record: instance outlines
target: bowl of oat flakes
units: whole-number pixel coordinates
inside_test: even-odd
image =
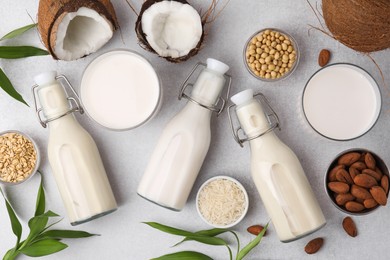
[[[0,183],[6,185],[14,185],[22,183],[29,179],[37,172],[40,161],[40,157],[38,147],[34,140],[26,134],[15,130],[7,130],[9,131],[0,132]]]

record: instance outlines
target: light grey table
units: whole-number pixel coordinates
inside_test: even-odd
[[[198,55],[179,65],[170,63],[139,48],[133,26],[137,17],[123,0],[113,0],[123,37],[117,31],[112,40],[98,52],[83,59],[71,62],[55,61],[49,56],[9,61],[0,59],[0,65],[6,72],[16,87],[23,95],[31,107],[23,106],[0,91],[0,130],[16,129],[30,134],[38,143],[42,153],[41,170],[44,174],[48,208],[60,214],[66,216],[46,155],[48,130],[41,127],[35,116],[30,88],[33,83],[33,76],[41,72],[55,69],[60,73],[66,75],[78,90],[84,67],[97,55],[116,48],[128,48],[141,53],[149,59],[161,77],[164,88],[164,98],[161,111],[149,124],[131,131],[115,132],[104,129],[85,116],[78,116],[80,122],[94,137],[100,149],[111,183],[120,206],[118,211],[113,214],[76,227],[102,236],[92,238],[66,241],[70,248],[44,259],[147,259],[179,250],[197,250],[208,254],[216,259],[228,259],[226,248],[206,246],[190,242],[175,249],[170,248],[179,238],[152,229],[140,223],[144,221],[155,221],[195,231],[209,228],[197,215],[194,201],[197,190],[204,181],[213,176],[223,174],[235,177],[247,188],[250,200],[250,209],[245,219],[235,228],[244,245],[254,237],[245,231],[248,226],[259,223],[264,225],[269,219],[250,176],[250,152],[247,144],[242,150],[233,140],[228,123],[227,113],[212,119],[212,143],[207,157],[185,208],[180,212],[173,212],[149,203],[136,195],[136,188],[161,131],[170,118],[183,107],[185,102],[177,100],[179,85],[196,62],[212,57],[220,60],[230,65],[233,79],[233,94],[250,87],[265,94],[281,119],[282,130],[277,134],[298,154],[327,220],[327,226],[309,237],[286,244],[279,242],[272,224],[266,238],[246,259],[390,259],[390,249],[388,241],[390,229],[390,207],[381,208],[374,213],[363,217],[354,217],[360,234],[355,238],[348,237],[341,227],[341,221],[345,216],[331,204],[325,193],[323,181],[327,166],[336,154],[347,148],[362,147],[375,151],[389,164],[390,160],[388,132],[390,123],[388,91],[384,90],[378,70],[367,57],[351,50],[318,31],[310,30],[308,24],[319,25],[306,1],[232,0],[216,20],[206,28],[208,33],[202,49]],[[318,69],[317,56],[323,47],[332,50],[332,62],[349,62],[363,67],[380,83],[383,97],[382,113],[375,127],[362,137],[352,141],[341,142],[325,139],[312,130],[304,119],[301,104],[301,97],[306,81]],[[299,43],[301,58],[298,68],[287,80],[274,83],[263,83],[250,76],[243,63],[243,47],[248,37],[256,31],[266,27],[280,28],[292,34]],[[35,18],[39,1],[24,1],[2,0],[0,11],[0,35],[32,22],[27,13]],[[27,231],[27,220],[32,216],[39,179],[37,174],[30,182],[5,190],[23,223],[25,236]],[[3,201],[0,205],[0,255],[13,246],[15,242]],[[382,69],[386,81],[390,86],[390,50],[372,54]],[[325,245],[316,255],[308,256],[303,249],[308,240],[320,236],[325,238]],[[36,32],[32,30],[21,37],[1,44],[41,45]],[[66,218],[57,227],[72,229]],[[138,9],[141,1],[131,1]],[[226,235],[225,238],[234,243],[233,238]],[[211,1],[202,1],[204,7]]]

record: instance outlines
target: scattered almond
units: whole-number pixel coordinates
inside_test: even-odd
[[[329,50],[326,49],[322,49],[319,54],[318,61],[319,66],[323,67],[328,64],[331,55]]]
[[[352,237],[356,237],[357,235],[357,229],[355,224],[351,217],[345,217],[343,220],[342,225],[347,234]]]
[[[324,242],[324,239],[322,238],[316,238],[308,242],[304,249],[307,254],[313,254],[319,251],[322,246]]]
[[[264,228],[263,226],[259,225],[254,225],[249,227],[248,226],[247,231],[250,233],[256,236],[258,236],[260,233]],[[267,232],[265,232],[264,235],[265,236]]]

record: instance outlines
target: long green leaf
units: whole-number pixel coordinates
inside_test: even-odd
[[[203,230],[196,232],[193,234],[199,235],[211,237],[213,237],[229,231],[228,229],[214,228],[213,229]],[[173,246],[174,247],[179,245],[186,241],[189,241],[193,240],[185,236],[185,238]]]
[[[267,224],[264,228],[259,234],[256,238],[246,245],[238,254],[236,259],[239,260],[243,259],[250,251],[260,243],[268,227],[269,223],[267,223]]]
[[[212,258],[204,254],[198,252],[192,251],[181,251],[183,252],[179,252],[165,255],[157,258],[153,258],[152,260],[213,260]]]
[[[68,230],[50,230],[40,234],[37,238],[37,239],[54,238],[84,238],[94,236],[99,236],[96,234],[92,234],[84,231]]]
[[[53,239],[49,239],[47,240],[41,240],[34,243],[25,247],[22,249],[20,249],[20,252],[28,256],[33,257],[37,257],[49,255],[60,251],[68,247],[67,246],[67,245],[57,240]]]
[[[49,217],[56,217],[60,216],[51,211],[47,211],[47,212],[38,216],[36,216],[30,219],[28,223],[30,230],[30,232],[26,240],[25,245],[29,243],[33,240],[43,231],[44,231],[49,219]]]
[[[36,202],[36,208],[34,216],[42,215],[45,211],[45,193],[43,187],[43,177],[41,173],[41,180],[40,185],[38,191]]]
[[[29,106],[20,94],[17,92],[8,78],[1,68],[0,69],[0,87],[9,95],[15,99],[25,104],[25,105]]]
[[[154,222],[143,222],[146,224],[154,228],[164,232],[167,233],[175,235],[187,237],[198,242],[210,245],[222,245],[226,246],[227,245],[226,241],[220,238],[216,237],[209,237],[201,235],[191,232],[179,229],[164,225]]]
[[[10,204],[6,198],[2,190],[0,189],[1,192],[4,198],[6,206],[10,220],[13,232],[16,235],[17,239],[17,244],[19,243],[22,233],[22,227],[15,213]]]
[[[8,33],[1,38],[0,41],[7,39],[10,39],[16,37],[33,28],[37,26],[37,24],[32,24],[25,26],[14,30]]]
[[[0,46],[0,58],[9,59],[16,59],[34,56],[39,56],[48,55],[49,53],[45,50],[36,47],[30,46]]]

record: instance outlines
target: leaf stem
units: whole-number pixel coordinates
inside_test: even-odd
[[[233,257],[232,252],[229,246],[227,244],[226,246],[227,248],[229,253],[230,259],[231,260],[233,260]]]
[[[239,239],[237,235],[234,231],[228,231],[231,233],[235,236],[237,243],[237,248],[236,259],[237,259],[239,251],[240,251],[240,243]]]

